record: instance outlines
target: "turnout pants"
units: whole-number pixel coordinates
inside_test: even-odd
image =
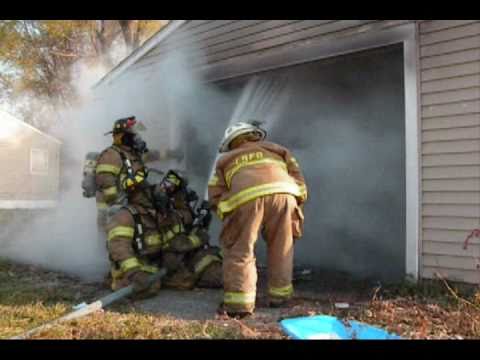
[[[222,249],[224,254],[223,265],[224,289],[224,307],[226,311],[254,312],[255,305],[257,274],[254,251],[257,238],[260,230],[267,244],[267,256],[268,294],[271,302],[281,302],[289,299],[293,294],[292,278],[294,246],[294,222],[299,223],[296,198],[289,194],[273,194],[256,199],[243,205],[235,210],[225,218],[220,238]]]

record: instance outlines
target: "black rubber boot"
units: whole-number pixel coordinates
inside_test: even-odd
[[[217,309],[217,314],[220,315],[227,316],[231,318],[242,319],[246,317],[250,316],[254,313],[253,312],[241,311],[227,311],[224,306],[224,303],[222,302]]]
[[[272,298],[269,302],[269,307],[272,308],[282,308],[291,307],[292,305],[292,299],[286,299],[282,300],[278,299],[272,300]]]

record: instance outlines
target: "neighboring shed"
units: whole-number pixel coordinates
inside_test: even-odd
[[[59,186],[59,171],[60,141],[17,119],[5,112],[0,111],[0,163],[2,167],[0,179],[0,209],[30,209],[54,207],[57,201]]]
[[[271,133],[273,138],[293,147],[311,185],[305,236],[297,245],[297,259],[305,264],[323,266],[368,276],[398,278],[399,274],[430,278],[437,272],[453,280],[479,283],[480,244],[476,238],[466,250],[461,246],[470,232],[480,225],[480,20],[182,20],[172,22],[121,63],[96,85],[99,92],[118,92],[125,77],[136,77],[147,84],[163,61],[177,50],[186,49],[189,63],[202,79],[225,91],[239,91],[252,77],[289,76],[295,85],[291,105]],[[193,139],[189,142],[192,156],[187,169],[194,171],[198,165],[211,162],[217,144],[197,144]],[[218,106],[216,124],[209,131],[220,134],[227,124],[222,116],[232,110],[231,104]],[[296,135],[306,130],[318,134],[316,142],[304,142]],[[201,117],[209,104],[197,107]],[[197,174],[206,181],[208,170]]]

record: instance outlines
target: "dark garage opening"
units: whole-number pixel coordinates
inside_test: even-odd
[[[399,280],[405,276],[405,214],[406,210],[405,173],[405,126],[403,45],[399,44],[335,57],[256,74],[259,78],[280,76],[288,79],[288,102],[275,122],[270,125],[269,139],[289,147],[303,168],[309,189],[309,199],[305,209],[305,236],[297,242],[295,260],[297,265],[320,269],[343,271],[362,278],[369,277],[384,280]],[[242,90],[250,76],[221,81],[215,85],[227,96],[213,100],[204,99],[198,109],[197,118],[208,117],[215,126],[210,126],[211,139],[219,139],[229,121]],[[209,169],[199,165],[213,162],[218,143],[195,143],[194,126],[185,128],[189,141],[187,145],[187,170],[205,183]],[[263,241],[259,241],[258,261],[264,263],[265,246]],[[212,230],[213,243],[217,242],[220,225],[215,223]]]

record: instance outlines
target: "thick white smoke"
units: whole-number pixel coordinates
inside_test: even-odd
[[[51,134],[62,141],[60,167],[60,190],[58,207],[51,209],[12,212],[13,217],[8,222],[0,238],[1,246],[0,256],[24,263],[33,264],[79,276],[88,281],[98,281],[107,273],[108,265],[104,241],[98,235],[96,227],[96,212],[95,201],[84,199],[80,187],[84,154],[96,144],[91,139],[82,135],[82,122],[92,109],[87,104],[89,97],[89,88],[104,70],[98,67],[87,66],[78,63],[74,70],[74,80],[81,97],[74,107],[61,109],[55,116],[59,119],[50,130]]]
[[[198,61],[203,52],[191,47],[187,50],[171,49],[168,56],[158,62],[147,72],[141,68],[125,72],[110,85],[92,89],[92,85],[106,72],[103,67],[79,62],[74,68],[73,81],[81,97],[77,104],[56,114],[60,119],[52,131],[54,135],[62,141],[61,184],[60,200],[57,209],[32,212],[33,216],[10,221],[8,236],[2,236],[0,255],[22,262],[36,264],[80,276],[87,280],[100,281],[108,270],[108,260],[105,245],[105,234],[97,232],[95,199],[83,199],[81,187],[83,159],[87,152],[100,151],[111,144],[111,137],[102,135],[110,129],[117,118],[134,115],[146,126],[147,131],[142,134],[150,149],[159,151],[163,156],[176,149],[183,153],[183,158],[167,158],[148,165],[165,171],[169,168],[184,168],[186,159],[183,150],[189,141],[200,149],[207,149],[211,154],[208,161],[198,165],[207,171],[212,168],[218,146],[225,128],[233,121],[249,118],[267,120],[267,125],[274,120],[280,101],[285,79],[254,79],[248,82],[240,94],[229,94],[212,85],[207,84],[192,68],[192,57]],[[202,196],[208,179],[189,174],[191,186]],[[213,122],[209,114],[218,116],[217,111],[224,108],[229,108],[221,125]],[[182,129],[188,124],[196,133],[195,139],[188,139]]]

